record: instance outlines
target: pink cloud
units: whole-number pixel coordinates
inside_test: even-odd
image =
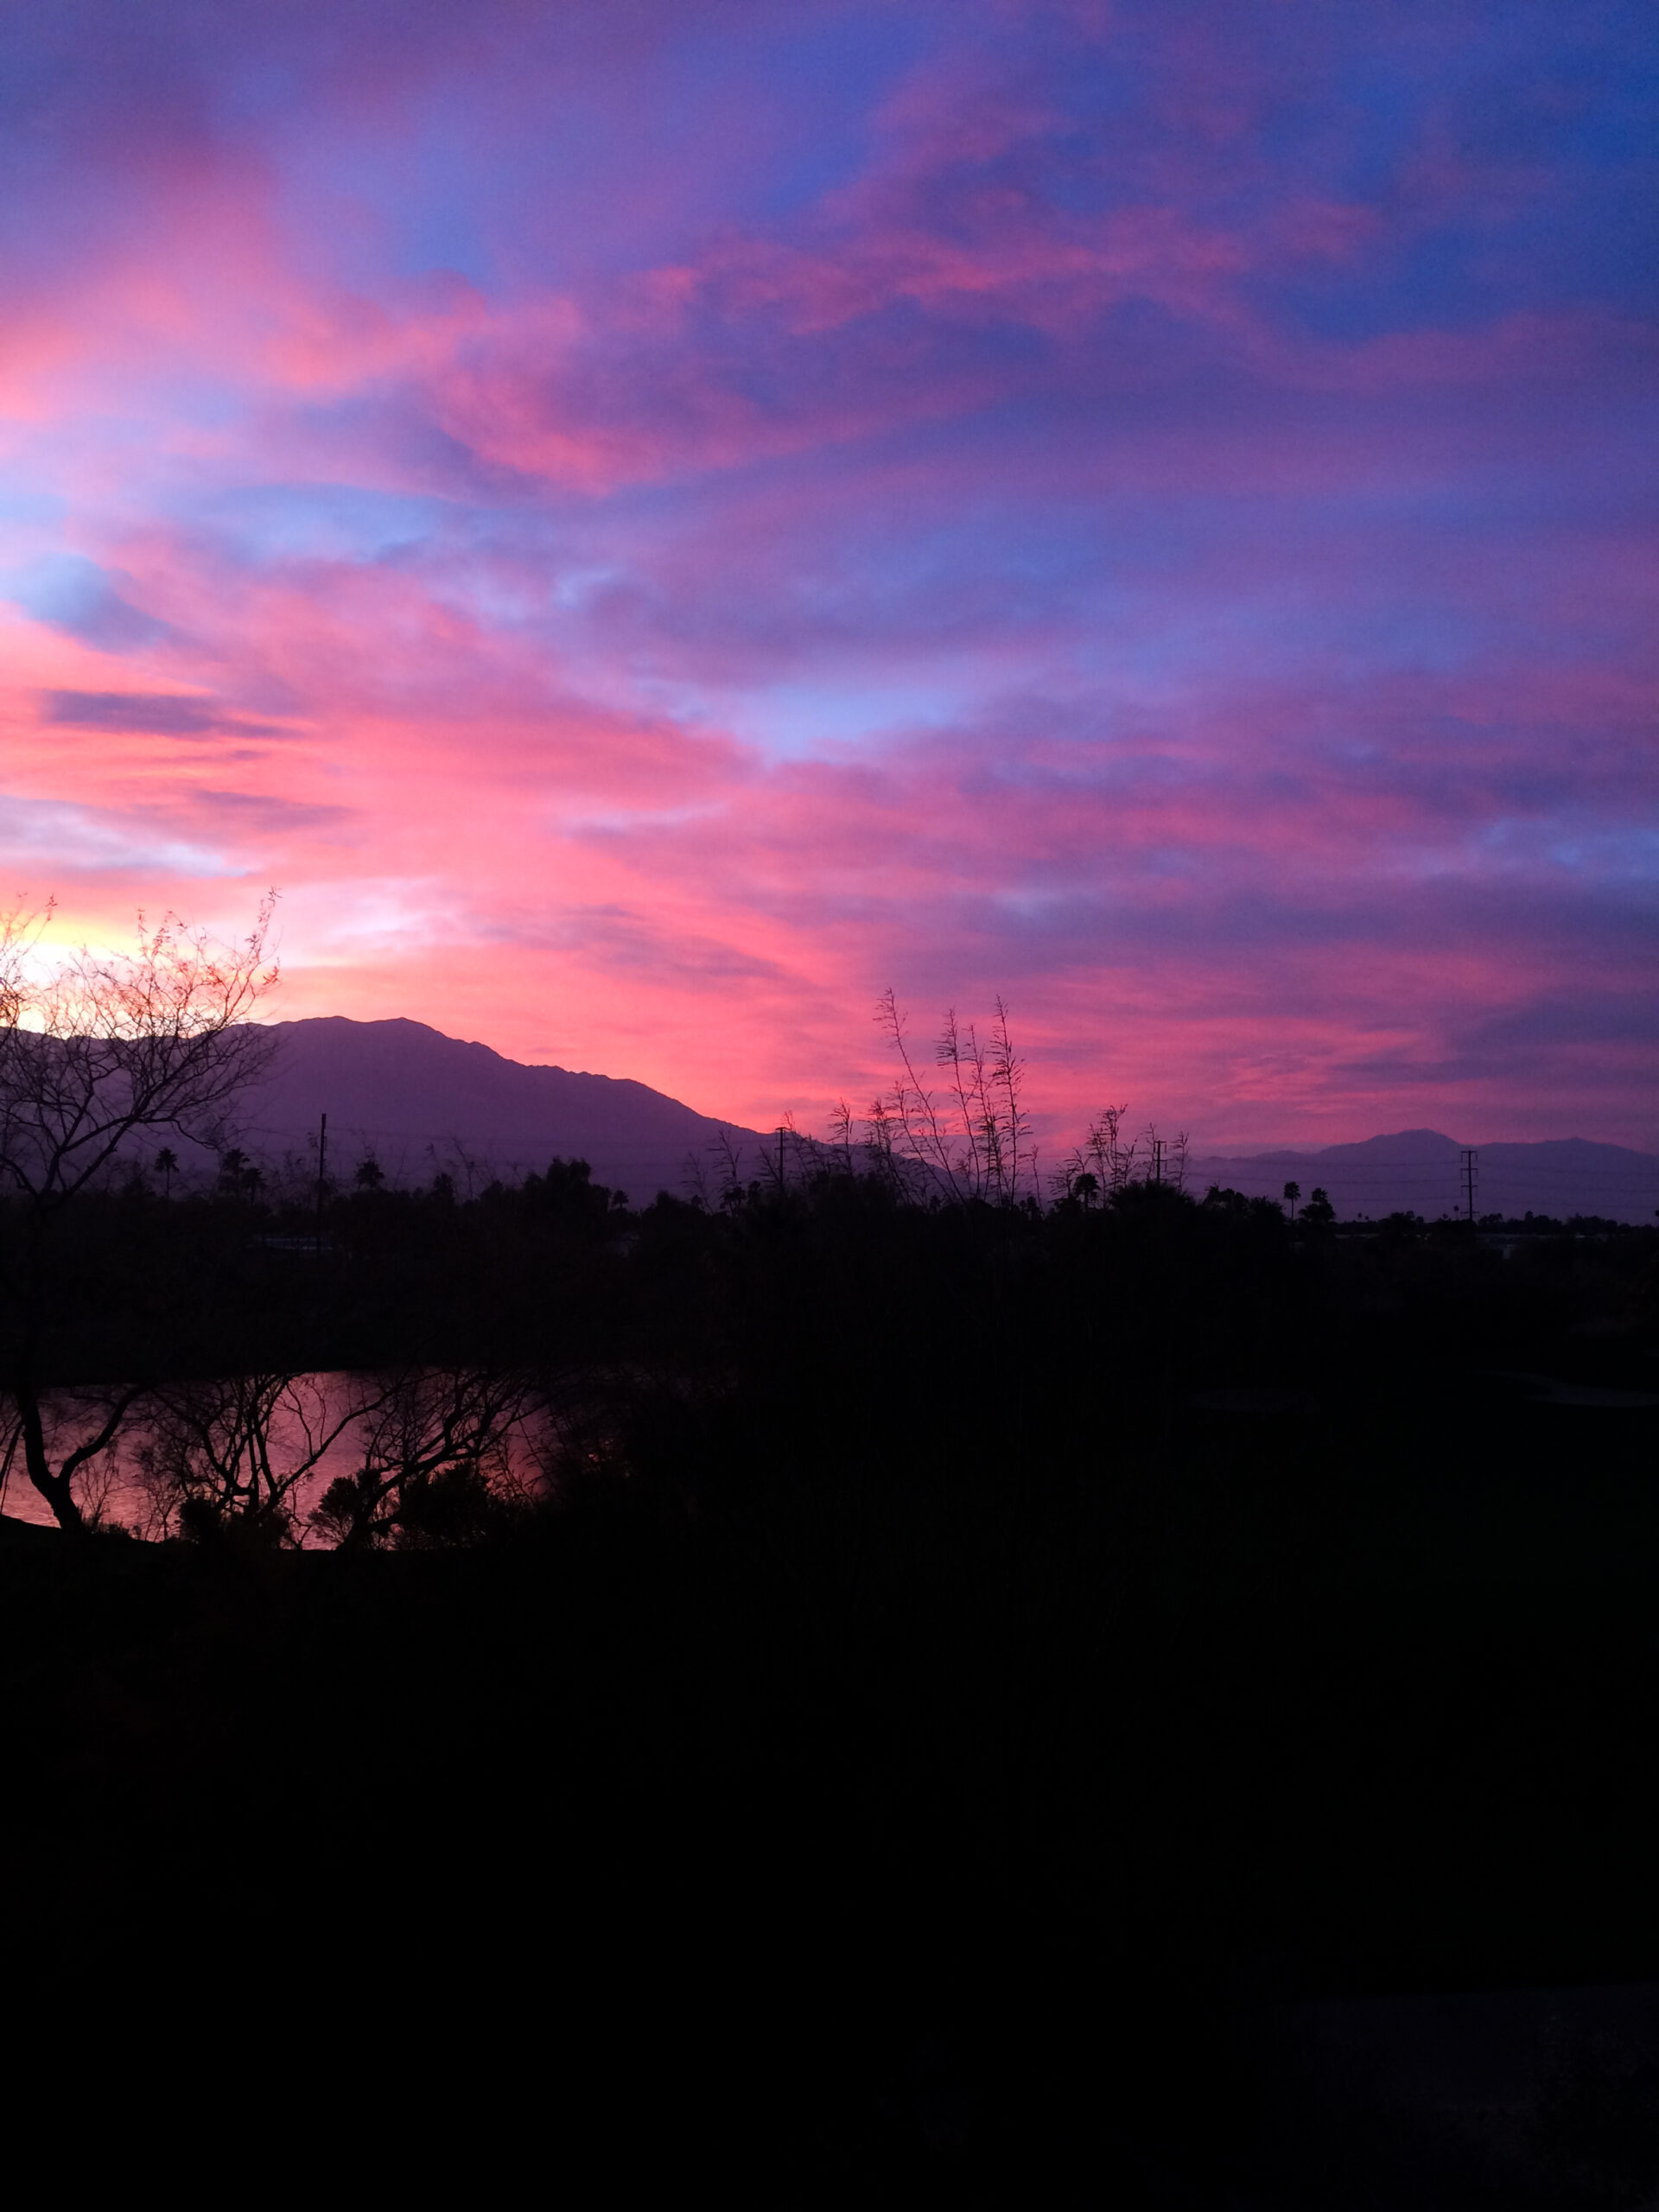
[[[201,47],[171,48],[166,9],[129,28],[124,78],[78,77],[62,157],[15,195],[0,359],[0,630],[10,865],[54,862],[73,926],[100,930],[168,899],[232,926],[265,881],[284,885],[290,1011],[410,1013],[520,1053],[628,1072],[751,1122],[877,1084],[868,1002],[891,981],[918,1011],[1012,997],[1054,1127],[1122,1095],[1217,1140],[1361,1134],[1408,1119],[1659,1141],[1634,1015],[1653,928],[1651,310],[1618,255],[1633,157],[1579,132],[1560,85],[1490,31],[1382,11],[1363,35],[1320,10],[1059,10],[940,12],[625,10],[601,36],[567,11],[471,10],[390,41],[368,14],[226,20]]]

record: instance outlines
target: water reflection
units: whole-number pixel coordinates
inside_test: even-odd
[[[111,1444],[82,1461],[73,1475],[74,1498],[90,1523],[121,1527],[149,1541],[196,1531],[208,1520],[228,1519],[260,1526],[271,1540],[315,1547],[462,1535],[490,1507],[526,1499],[545,1490],[563,1428],[543,1395],[519,1377],[474,1370],[409,1369],[388,1372],[331,1371],[259,1374],[158,1385],[132,1406]],[[116,1394],[90,1388],[55,1392],[43,1407],[48,1461],[56,1465],[99,1436]],[[52,1511],[29,1479],[15,1415],[0,1430],[0,1511],[27,1522],[53,1526]]]

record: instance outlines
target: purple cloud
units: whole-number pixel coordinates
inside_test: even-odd
[[[1653,746],[1657,35],[1637,6],[1207,4],[671,4],[627,0],[598,16],[518,0],[400,18],[369,4],[128,9],[72,0],[24,28],[0,132],[2,570],[16,683],[8,712],[18,791],[48,823],[95,785],[124,823],[165,820],[235,868],[280,873],[316,1006],[410,1012],[527,1050],[555,1004],[580,1053],[754,1122],[862,1079],[865,1001],[891,980],[925,1001],[1007,990],[1065,1116],[1131,1086],[1217,1138],[1362,1135],[1380,1119],[1659,1141],[1643,995],[1655,948],[1659,813]],[[418,900],[467,922],[451,958],[410,926]],[[177,780],[187,741],[215,741],[213,794]]]

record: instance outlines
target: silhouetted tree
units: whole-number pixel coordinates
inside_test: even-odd
[[[79,1517],[76,1525],[98,1525],[113,1484],[110,1453],[133,1410],[146,1395],[141,1385],[108,1389],[89,1389],[41,1394],[34,1410],[41,1429],[42,1457],[67,1493]],[[25,1415],[15,1399],[10,1418],[0,1427],[4,1447],[0,1452],[0,1499],[3,1499],[14,1462],[27,1443],[28,1433]],[[89,1503],[84,1484],[95,1481],[95,1494]]]
[[[50,965],[40,961],[40,939],[53,907],[32,915],[20,906],[0,917],[0,1181],[19,1211],[21,1235],[4,1257],[4,1381],[19,1417],[24,1459],[31,1481],[66,1529],[82,1526],[68,1463],[50,1464],[42,1422],[41,1355],[47,1301],[48,1240],[65,1209],[106,1180],[136,1135],[170,1127],[200,1142],[217,1142],[232,1101],[265,1067],[274,1040],[249,1020],[255,1005],[277,978],[265,950],[274,901],[266,899],[250,937],[238,947],[222,946],[168,915],[152,930],[140,915],[136,948],[124,956],[79,947]]]
[[[982,1045],[974,1025],[961,1026],[954,1008],[948,1009],[933,1058],[944,1073],[950,1103],[944,1109],[916,1072],[906,1037],[906,1020],[891,988],[879,1000],[875,1018],[893,1047],[899,1068],[893,1090],[874,1104],[868,1123],[871,1154],[888,1173],[908,1168],[935,1196],[1014,1204],[1021,1194],[1022,1178],[1036,1189],[1036,1160],[1030,1145],[1029,1117],[1023,1104],[1024,1065],[1013,1044],[1008,1007],[1000,996],[995,1000],[988,1046]]]
[[[346,1550],[389,1542],[416,1542],[446,1537],[452,1541],[489,1526],[492,1506],[514,1486],[512,1447],[535,1412],[536,1398],[522,1377],[477,1370],[413,1370],[383,1379],[377,1394],[356,1421],[356,1467],[330,1482],[311,1518],[311,1526]]]
[[[1324,1230],[1332,1228],[1336,1219],[1335,1209],[1323,1187],[1315,1185],[1301,1212],[1303,1228]]]
[[[583,1159],[567,1160],[554,1157],[544,1174],[530,1173],[521,1186],[524,1202],[533,1217],[583,1235],[602,1230],[607,1216],[623,1195],[593,1181],[590,1164]],[[741,1190],[735,1171],[735,1158],[728,1144],[726,1150],[734,1164],[727,1179],[728,1189]]]
[[[286,1543],[295,1535],[294,1494],[347,1430],[383,1399],[384,1387],[341,1387],[333,1381],[277,1371],[160,1386],[147,1401],[143,1439],[134,1453],[141,1484],[149,1497],[153,1528],[200,1536],[233,1526],[266,1543]]]
[[[1109,1106],[1103,1109],[1091,1124],[1082,1145],[1075,1148],[1059,1174],[1058,1186],[1066,1192],[1085,1176],[1092,1189],[1084,1198],[1085,1204],[1116,1195],[1133,1179],[1136,1147],[1133,1139],[1125,1147],[1120,1137],[1126,1106]]]

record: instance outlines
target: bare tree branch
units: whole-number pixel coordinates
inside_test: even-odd
[[[0,1280],[0,1297],[10,1309],[3,1381],[17,1407],[24,1459],[31,1480],[66,1529],[83,1526],[72,1478],[111,1440],[132,1400],[119,1407],[105,1443],[54,1466],[48,1455],[41,1413],[40,1363],[50,1230],[55,1218],[86,1191],[108,1180],[138,1135],[165,1128],[222,1151],[235,1097],[264,1071],[276,1040],[251,1019],[258,1001],[277,982],[276,963],[267,955],[276,897],[272,893],[260,905],[253,931],[239,945],[226,946],[168,912],[153,928],[140,913],[134,949],[120,955],[79,946],[52,963],[42,950],[54,902],[32,912],[22,899],[0,916],[0,1189],[22,1211],[17,1256]]]

